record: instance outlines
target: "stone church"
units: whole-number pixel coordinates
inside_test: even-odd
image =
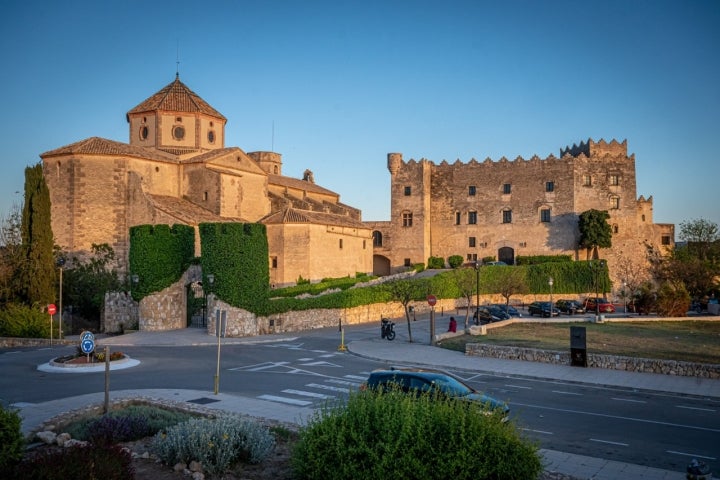
[[[184,84],[177,74],[174,81],[127,112],[126,119],[129,125],[128,144],[94,136],[41,154],[45,178],[50,191],[52,224],[55,243],[68,252],[81,256],[89,252],[93,244],[108,243],[115,251],[122,271],[127,272],[130,227],[143,224],[182,224],[194,226],[207,222],[259,222],[267,226],[269,252],[270,282],[276,286],[294,284],[299,278],[316,280],[373,272],[373,254],[371,229],[361,221],[361,211],[340,202],[340,195],[315,183],[312,172],[306,171],[303,180],[282,175],[282,156],[274,152],[246,152],[239,148],[225,145],[227,119]],[[196,255],[200,255],[199,234],[196,227]]]
[[[579,214],[590,209],[609,211],[613,248],[600,250],[600,257],[607,259],[612,278],[614,262],[620,257],[645,260],[648,247],[665,251],[674,245],[674,225],[653,223],[653,198],[636,197],[635,156],[627,154],[627,141],[589,141],[560,150],[560,156],[523,158],[461,162],[434,162],[426,159],[405,161],[400,153],[388,153],[387,164],[391,177],[391,220],[387,222],[365,222],[373,229],[374,269],[375,273],[392,273],[416,263],[426,263],[431,256],[447,259],[450,255],[460,255],[469,263],[489,257],[513,265],[518,256],[570,254],[575,260],[586,260],[586,251],[578,249],[579,232],[578,225]],[[621,285],[623,280],[615,273],[615,285]]]

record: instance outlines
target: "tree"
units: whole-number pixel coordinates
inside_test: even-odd
[[[697,219],[681,223],[679,235],[680,239],[687,242],[687,247],[693,255],[703,261],[708,260],[716,260],[720,255],[720,251],[716,244],[720,239],[718,225],[713,222],[703,219]]]
[[[643,260],[633,257],[624,255],[622,251],[616,255],[615,270],[619,278],[623,283],[622,295],[624,300],[630,299],[631,304],[635,294],[642,284],[650,280],[650,275],[647,267]]]
[[[43,175],[42,166],[39,162],[34,166],[25,168],[25,179],[24,206],[22,214],[22,226],[21,230],[23,262],[18,273],[21,289],[21,299],[30,305],[38,304],[45,305],[53,302],[55,298],[56,273],[53,254],[53,237],[51,227],[50,197],[48,188]]]
[[[0,219],[0,305],[4,305],[18,301],[18,272],[20,269],[23,261],[21,228],[22,222],[22,212],[19,204],[14,204],[8,214],[4,218]]]
[[[467,268],[459,268],[451,272],[453,280],[461,294],[467,301],[467,308],[465,317],[464,328],[467,331],[469,327],[469,318],[472,302],[472,298],[477,292],[478,283],[477,278],[477,273],[475,269]]]
[[[402,304],[404,309],[407,325],[409,337],[409,342],[413,343],[412,336],[409,309],[410,302],[424,298],[427,294],[429,285],[426,280],[399,280],[386,283],[384,287],[390,295],[392,301],[396,301]]]
[[[499,268],[495,274],[490,277],[486,283],[485,288],[494,293],[499,293],[505,298],[506,310],[509,305],[510,296],[517,294],[522,294],[527,293],[529,289],[525,279],[525,270],[518,267]]]
[[[608,212],[591,209],[580,214],[578,226],[580,233],[579,246],[586,249],[586,259],[590,259],[592,250],[592,259],[598,259],[598,248],[610,248],[612,245],[612,231],[611,226],[606,221],[610,217]]]

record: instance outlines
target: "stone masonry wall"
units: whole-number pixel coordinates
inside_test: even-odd
[[[107,292],[105,296],[103,312],[101,318],[101,323],[102,331],[106,333],[121,333],[126,330],[137,329],[139,322],[139,312],[138,303],[133,300],[129,292]]]

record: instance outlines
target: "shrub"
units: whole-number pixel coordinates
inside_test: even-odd
[[[448,264],[452,269],[457,268],[461,266],[464,262],[464,258],[460,255],[453,255],[449,257],[448,258]]]
[[[21,478],[25,480],[56,480],[79,479],[125,480],[134,478],[134,471],[130,452],[118,446],[97,446],[90,444],[84,446],[43,450],[31,455],[18,465],[11,474],[10,478]]]
[[[428,258],[427,268],[430,269],[443,269],[445,266],[444,258],[432,256]]]
[[[196,461],[202,464],[204,470],[211,474],[220,474],[226,471],[234,464],[240,461],[246,461],[250,463],[259,463],[271,452],[275,444],[274,437],[266,428],[254,422],[234,416],[223,416],[216,419],[193,419],[171,427],[165,432],[158,433],[153,439],[153,449],[160,459],[170,465],[180,462],[185,463]]]
[[[660,288],[657,295],[657,312],[660,316],[669,317],[682,317],[686,316],[691,304],[691,298],[684,286],[674,287],[668,283],[664,283]]]
[[[147,422],[143,417],[133,416],[123,416],[115,417],[106,415],[96,420],[88,425],[88,440],[95,445],[111,445],[115,443],[130,441],[146,437],[151,435]]]
[[[4,408],[0,403],[0,471],[4,471],[12,465],[20,461],[23,455],[25,443],[23,437],[21,429],[21,419],[17,411]]]
[[[513,423],[503,423],[500,414],[488,414],[478,405],[452,399],[426,395],[415,397],[392,391],[387,393],[375,392],[361,392],[351,394],[345,407],[341,406],[329,407],[315,414],[301,430],[299,440],[292,454],[293,470],[297,479],[378,479],[395,478],[432,479],[465,478],[508,480],[537,478],[542,469],[536,446],[521,438]],[[461,448],[451,448],[461,444]]]
[[[12,304],[8,304],[0,312],[0,336],[28,338],[49,338],[50,334],[50,327],[47,314],[42,312],[39,308],[35,308],[24,305]]]

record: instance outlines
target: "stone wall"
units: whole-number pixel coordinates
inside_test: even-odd
[[[129,292],[106,292],[104,302],[104,308],[101,317],[101,330],[106,333],[121,333],[127,330],[138,329],[139,323],[139,312],[138,303],[133,300]]]
[[[619,370],[635,372],[697,377],[702,378],[720,379],[720,364],[701,364],[689,362],[637,358],[599,354],[587,353],[587,360],[588,367]],[[471,343],[466,345],[466,355],[487,357],[511,360],[518,360],[566,365],[570,365],[571,361],[569,347],[567,352],[542,350],[529,348],[511,347]]]

